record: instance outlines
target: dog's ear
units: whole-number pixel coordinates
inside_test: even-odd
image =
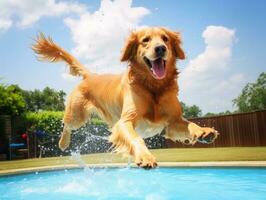
[[[179,59],[185,59],[185,54],[182,48],[181,47],[181,37],[179,32],[175,32],[164,28],[163,29],[171,39],[172,46],[176,57]]]
[[[131,32],[131,33],[128,39],[127,40],[125,45],[122,51],[121,60],[120,58],[121,62],[125,61],[129,61],[133,59],[136,54],[137,48],[137,36],[135,32]]]

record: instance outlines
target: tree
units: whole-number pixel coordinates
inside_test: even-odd
[[[227,115],[232,114],[232,112],[228,110],[224,111],[226,112],[215,113],[209,112],[204,115],[206,117],[219,116],[223,115]]]
[[[256,82],[254,83],[248,83],[243,89],[241,93],[237,98],[233,100],[234,105],[237,106],[239,112],[247,112],[251,111],[258,110],[266,109],[266,72],[265,74],[264,72],[260,74]]]
[[[35,112],[43,110],[52,111],[63,111],[65,106],[64,105],[64,99],[66,94],[63,90],[57,91],[48,87],[44,88],[43,91],[36,89],[32,91],[25,90],[21,89],[18,85],[14,85],[6,86],[0,83],[0,113],[13,115],[20,114],[24,111],[31,111]]]
[[[215,113],[209,112],[207,113],[203,116],[208,117],[217,116],[219,114]]]
[[[185,105],[185,103],[181,102],[181,104],[183,112],[184,117],[189,118],[193,118],[200,117],[202,115],[202,111],[201,110],[198,106],[194,105],[190,106]]]
[[[23,97],[21,92],[16,85],[12,85],[8,86],[5,85],[0,83],[0,114],[10,115],[15,116],[15,115],[19,115],[25,111],[25,109],[26,105]]]
[[[66,95],[66,94],[63,90],[57,91],[48,87],[47,87],[42,91],[36,89],[33,91],[31,91],[23,90],[23,96],[26,102],[26,109],[29,111],[34,111],[34,112],[42,110],[59,111],[65,110],[64,109],[64,99]]]

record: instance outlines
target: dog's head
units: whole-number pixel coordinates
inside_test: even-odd
[[[136,63],[138,67],[141,67],[141,71],[143,71],[147,73],[156,79],[162,79],[176,66],[174,66],[176,59],[185,59],[185,54],[181,47],[180,33],[171,31],[165,28],[145,28],[138,31],[132,32],[127,41],[122,53],[121,61],[128,61],[132,63]]]

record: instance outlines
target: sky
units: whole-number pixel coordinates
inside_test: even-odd
[[[90,71],[100,73],[121,73],[126,70],[126,63],[120,63],[119,59],[123,45],[131,30],[147,26],[157,26],[167,27],[181,33],[183,44],[183,48],[186,53],[186,60],[177,62],[177,67],[180,72],[178,82],[180,90],[179,99],[189,105],[198,105],[204,113],[211,112],[222,112],[228,110],[236,110],[231,101],[240,94],[243,87],[249,82],[254,82],[260,73],[266,71],[266,11],[266,1],[262,0],[247,1],[239,0],[188,0],[184,1],[175,0],[72,0],[0,0],[0,82],[8,84],[18,84],[21,88],[30,90],[37,89],[42,89],[47,86],[69,93],[80,80],[68,74],[68,70],[64,63],[51,64],[39,62],[30,48],[38,32],[42,32],[52,37],[54,41],[77,57]]]

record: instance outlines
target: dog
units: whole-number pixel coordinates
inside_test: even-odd
[[[185,59],[185,54],[181,46],[181,40],[180,33],[161,27],[153,27],[151,28],[144,28],[137,31],[132,31],[123,48],[121,58],[121,62],[127,62],[128,66],[126,71],[119,75],[112,75],[108,74],[98,75],[87,70],[81,63],[65,50],[53,42],[53,40],[41,33],[37,36],[36,41],[32,48],[40,60],[44,60],[52,62],[64,61],[68,64],[71,74],[75,76],[81,76],[83,79],[70,95],[67,101],[63,120],[64,126],[59,143],[60,149],[64,151],[69,145],[71,138],[71,132],[79,128],[90,120],[92,114],[97,113],[108,125],[111,129],[111,134],[108,140],[112,143],[114,151],[133,157],[137,165],[144,168],[153,168],[157,166],[156,159],[147,148],[143,139],[159,134],[165,129],[165,137],[175,141],[179,141],[186,144],[205,143],[212,143],[217,137],[219,133],[215,129],[207,127],[201,127],[194,123],[189,121],[182,116],[182,109],[178,97],[179,88],[177,83],[178,73],[176,66],[176,61]]]

